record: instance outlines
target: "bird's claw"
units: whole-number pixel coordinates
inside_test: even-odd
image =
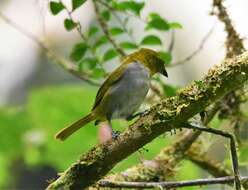
[[[115,140],[117,139],[120,134],[120,132],[118,131],[112,131],[111,136],[112,134],[112,139]]]
[[[171,131],[171,136],[174,135],[176,135],[176,129],[174,127]]]

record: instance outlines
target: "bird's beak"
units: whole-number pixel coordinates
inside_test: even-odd
[[[163,76],[168,77],[168,74],[165,68],[164,67],[161,73]]]

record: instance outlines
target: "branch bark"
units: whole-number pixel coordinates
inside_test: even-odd
[[[190,118],[196,114],[204,110],[207,106],[223,97],[227,93],[238,88],[248,80],[248,51],[238,56],[231,59],[226,59],[222,64],[211,69],[202,81],[195,82],[180,91],[177,96],[164,99],[158,104],[152,107],[148,113],[139,119],[132,125],[114,141],[109,141],[104,144],[95,147],[85,154],[62,174],[58,179],[49,185],[47,189],[83,189],[93,184],[105,175],[119,162],[161,134],[174,128],[178,128]]]
[[[105,181],[101,181],[99,185],[101,187],[121,188],[142,188],[140,189],[147,188],[157,188],[161,189],[168,188],[178,188],[192,186],[201,186],[205,185],[222,184],[232,184],[234,181],[234,177],[230,176],[225,176],[227,177],[222,177],[210,179],[201,179],[184,181],[176,182],[172,181],[166,182],[140,182],[115,182]],[[245,189],[246,188],[247,190],[248,186],[248,176],[246,177],[241,178],[241,182]]]
[[[243,41],[240,37],[238,33],[233,25],[231,20],[224,5],[223,4],[223,0],[213,0],[213,8],[216,8],[216,12],[213,12],[218,18],[224,24],[227,35],[226,42],[226,48],[227,50],[226,57],[229,58],[233,56],[238,55],[244,52],[245,51],[245,47],[244,46]]]

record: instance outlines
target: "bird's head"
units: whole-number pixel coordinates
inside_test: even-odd
[[[151,75],[153,75],[157,73],[159,73],[167,77],[169,77],[168,76],[167,72],[165,68],[165,64],[161,57],[159,53],[153,50],[146,48],[142,48],[133,54],[135,55],[134,57],[144,64],[150,71]]]

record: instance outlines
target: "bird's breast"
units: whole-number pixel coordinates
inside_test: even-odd
[[[142,64],[138,62],[135,62],[128,65],[126,70],[124,74],[120,80],[115,84],[113,85],[111,89],[110,96],[112,98],[112,102],[110,103],[111,111],[111,117],[114,118],[124,118],[130,115],[137,110],[145,98],[149,89],[150,83],[150,74],[148,69]]]

